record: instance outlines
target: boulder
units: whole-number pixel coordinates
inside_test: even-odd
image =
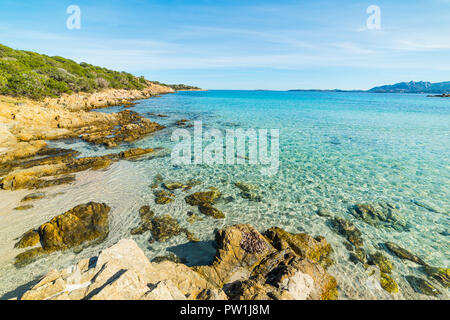
[[[69,248],[79,245],[86,241],[90,241],[106,237],[109,231],[109,227],[108,214],[111,208],[103,203],[90,202],[89,203],[77,206],[63,214],[56,217],[39,227],[39,232],[41,239],[43,248],[47,251],[63,250]]]
[[[321,260],[321,256],[328,256],[325,252],[330,250],[322,240],[316,240],[311,237],[291,235],[278,228],[272,228],[265,233],[266,237],[262,235],[255,229],[249,225],[234,225],[217,231],[216,236],[217,251],[213,263],[207,266],[199,266],[192,268],[201,274],[207,281],[224,290],[230,299],[256,300],[277,299],[337,299],[337,284],[335,279],[326,273],[325,269],[318,263],[311,260],[306,256],[314,257],[317,261]],[[307,248],[308,244],[312,248]]]
[[[30,231],[23,235],[16,246],[20,248],[38,244],[40,242],[42,247],[29,250],[18,255],[15,262],[15,266],[22,266],[33,261],[37,257],[43,254],[75,247],[87,242],[95,240],[99,241],[103,240],[108,235],[109,229],[109,224],[108,215],[111,208],[103,203],[90,202],[89,203],[77,206],[61,215],[57,216],[48,222],[43,224],[38,228],[38,232]]]

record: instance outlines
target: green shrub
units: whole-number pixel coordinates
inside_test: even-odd
[[[59,96],[64,93],[79,92],[93,92],[104,88],[127,89],[143,89],[148,84],[144,77],[137,77],[125,72],[119,72],[96,66],[83,62],[79,64],[72,60],[61,57],[51,57],[32,52],[26,51],[15,50],[0,44],[0,94],[16,96],[24,96],[36,99],[48,96]]]

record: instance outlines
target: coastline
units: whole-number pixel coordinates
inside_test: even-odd
[[[275,296],[281,299],[337,299],[336,280],[326,273],[332,249],[325,239],[318,241],[305,234],[290,234],[281,229],[269,230],[270,240],[248,225],[235,225],[217,232],[217,246],[222,249],[217,251],[214,265],[190,268],[178,261],[149,262],[133,240],[122,240],[112,247],[103,251],[97,259],[103,262],[103,256],[111,256],[107,252],[119,250],[123,257],[94,268],[85,260],[80,261],[77,265],[61,271],[52,270],[35,285],[23,294],[9,299],[29,299],[33,300],[56,299],[142,299],[150,300],[173,299],[217,300],[238,299],[271,299]],[[0,119],[5,138],[0,142],[3,147],[0,157],[1,188],[5,190],[36,189],[35,193],[20,192],[21,202],[27,203],[42,197],[39,189],[71,183],[76,180],[71,174],[87,170],[107,169],[114,161],[125,159],[135,159],[158,151],[151,149],[134,149],[101,157],[75,158],[77,152],[48,148],[46,141],[72,138],[80,138],[90,143],[113,147],[118,144],[108,141],[112,126],[127,126],[138,121],[152,128],[132,137],[131,141],[136,140],[163,127],[135,114],[126,118],[121,112],[109,114],[93,112],[89,110],[119,105],[132,106],[132,101],[172,92],[170,88],[157,85],[142,91],[108,90],[91,94],[73,94],[39,102],[21,98],[0,97],[1,108]],[[88,203],[77,207],[24,234],[15,247],[30,248],[15,257],[17,267],[32,262],[46,254],[84,243],[88,244],[104,235],[88,233],[92,227],[77,224],[86,214],[102,215],[107,233],[109,207],[105,204]],[[176,223],[169,215],[151,220],[152,228],[141,212],[150,210],[144,207],[140,210],[143,232],[148,228],[162,237],[178,234]],[[270,270],[256,270],[254,266],[264,263],[280,272],[280,281],[288,285],[256,283],[269,276]],[[103,281],[103,275],[120,270],[128,270],[107,287]],[[223,286],[240,279],[242,285],[227,289],[227,294]],[[66,226],[59,231],[49,231],[52,221],[62,221],[50,228],[58,228],[61,223]],[[74,234],[77,240],[67,243],[67,232]],[[84,209],[88,209],[75,220],[69,217]],[[190,242],[197,242],[196,237],[184,230]],[[285,269],[278,270],[274,265],[286,265]],[[132,287],[125,291],[123,281]],[[96,217],[95,229],[101,228]],[[214,199],[201,201],[213,203]]]
[[[226,298],[235,299],[241,297],[245,299],[252,299],[257,294],[260,294],[262,296],[268,292],[272,295],[274,294],[278,294],[278,297],[291,298],[305,298],[305,296],[292,296],[299,290],[291,289],[294,291],[284,290],[278,291],[272,287],[276,288],[280,287],[279,283],[274,283],[275,285],[263,288],[261,287],[261,283],[253,281],[256,279],[250,279],[252,278],[247,276],[255,271],[251,268],[249,269],[245,268],[243,269],[232,264],[230,268],[228,264],[227,265],[226,270],[232,269],[234,274],[239,280],[241,291],[232,291],[227,293],[226,294],[222,288],[230,283],[217,283],[215,279],[216,279],[216,275],[209,273],[210,272],[203,269],[211,270],[211,265],[205,265],[204,268],[192,268],[188,267],[184,264],[179,261],[175,262],[172,261],[172,263],[164,262],[164,269],[175,268],[182,268],[183,272],[189,275],[189,279],[184,279],[183,281],[191,282],[198,278],[198,273],[201,273],[202,280],[203,279],[207,278],[206,283],[202,282],[201,290],[194,291],[194,293],[190,293],[184,292],[182,288],[177,285],[172,286],[173,282],[176,282],[177,277],[175,276],[176,272],[170,275],[163,276],[164,273],[158,272],[158,278],[152,278],[150,283],[154,286],[160,288],[155,292],[153,292],[153,289],[146,289],[150,286],[141,286],[142,283],[136,281],[136,288],[129,292],[130,296],[125,297],[118,295],[123,290],[120,290],[117,292],[106,291],[102,293],[104,295],[97,296],[97,298],[112,299],[126,298],[127,299],[140,299],[145,297],[147,299],[153,298],[158,299],[172,299],[170,298],[179,299],[183,298],[179,294],[180,291],[185,297],[187,293],[188,294],[195,296],[199,299],[202,298],[212,299],[213,298],[219,298],[223,299]],[[76,277],[78,277],[78,273],[74,274],[70,273],[68,275],[66,270],[74,270],[74,267],[70,267],[57,273],[53,272],[47,275],[40,284],[35,286],[29,290],[25,298],[33,298],[33,294],[35,299],[68,299],[67,295],[69,295],[75,299],[83,297],[93,298],[93,295],[85,294],[83,290],[80,291],[72,290],[73,281],[78,281]],[[47,171],[53,173],[57,173],[66,172],[65,166],[69,163],[71,168],[78,167],[77,170],[86,170],[90,169],[95,170],[108,168],[116,159],[123,158],[118,155],[111,154],[106,157],[96,157],[89,159],[89,164],[81,163],[67,162],[64,157],[64,153],[58,153],[59,160],[55,161],[58,163],[48,163],[50,155],[47,155],[46,165],[57,165],[57,171]],[[154,223],[157,227],[157,229],[161,229],[168,230],[174,230],[178,233],[179,231],[183,235],[184,233],[188,237],[189,243],[195,243],[195,235],[190,235],[186,232],[177,227],[173,220],[168,219],[166,220],[159,220],[153,221],[154,217],[143,218],[140,211],[134,210],[126,213],[132,216],[134,215],[139,217],[141,219],[142,225],[137,226],[138,231],[141,232],[141,231],[153,233],[153,231],[149,230],[148,226],[145,222],[151,221],[151,228],[153,228]],[[333,217],[326,217],[333,221],[340,223],[336,226],[341,226],[342,229],[338,228],[336,229],[340,235],[342,231],[342,236],[350,240],[351,238],[356,245],[358,242],[358,235],[357,231],[354,231],[355,226],[351,224],[347,221],[334,220]],[[91,289],[98,285],[102,288],[104,283],[94,283],[93,278],[89,278],[93,275],[97,275],[99,270],[98,270],[97,266],[93,267],[86,267],[81,260],[78,269],[83,273],[87,272],[86,276],[89,281],[75,282],[76,288],[80,286],[86,285],[87,287],[92,286]],[[298,288],[299,283],[308,283],[309,279],[308,277],[304,276],[305,272],[298,273],[300,267],[296,265],[294,267],[298,269],[289,269],[287,278],[282,278],[287,279],[285,283],[290,283],[292,280],[292,286],[288,286],[288,288]],[[270,243],[269,248],[273,247],[274,248],[280,252],[278,248],[284,248],[288,245],[293,251],[293,243],[296,242],[291,239],[294,238],[298,240],[306,237],[306,239],[311,239],[305,236],[301,236],[300,237],[298,233],[294,233],[287,236],[282,232],[280,230],[280,234],[284,234],[285,239],[275,241],[273,240],[269,241]],[[384,286],[390,290],[394,290],[395,286],[392,281],[397,281],[397,278],[390,279],[388,274],[384,274],[383,277],[378,278],[374,277],[374,280],[379,287],[382,278],[384,282]],[[166,188],[170,188],[164,181],[159,181],[159,185],[166,194],[166,195],[170,195],[164,201],[171,198],[170,194],[174,191]],[[106,137],[104,137],[100,140],[95,137],[91,136],[90,139],[84,141],[91,143],[94,147],[99,142],[102,144],[106,142],[112,142],[107,140],[101,140]],[[237,244],[231,245],[227,242],[219,242],[216,244],[219,248],[221,243],[225,248],[231,248],[235,247],[241,250],[245,250],[241,247],[241,243]],[[29,226],[29,228],[34,228],[31,230],[37,230],[41,229],[41,226],[44,225],[46,220],[41,220]],[[115,261],[117,268],[126,270],[130,268],[123,264],[126,259],[126,254],[123,261]],[[102,126],[106,124],[100,121],[96,125],[100,129],[96,132],[109,131]],[[311,246],[316,249],[320,248],[317,243],[311,240],[306,241],[308,246]],[[138,277],[144,277],[146,276],[141,274],[145,271],[133,270],[134,271],[126,274],[133,275],[131,279],[135,279],[133,273],[134,272],[140,275]],[[189,192],[189,186],[187,182],[181,183],[183,186],[183,190],[188,196]],[[355,251],[354,254],[357,258],[362,253],[359,247],[351,248]],[[145,150],[141,150],[136,154],[130,153],[129,156],[134,156],[145,155]],[[135,252],[131,243],[124,252]],[[121,279],[119,278],[117,283],[111,286],[120,287],[121,281],[125,281],[126,278]],[[15,159],[15,161],[19,160],[20,166],[27,166],[24,164],[28,161],[25,157],[23,162],[19,159]],[[109,114],[105,121],[124,121],[122,120],[115,118],[109,118]],[[370,263],[364,259],[364,265],[369,264],[372,269],[377,268],[373,266],[374,261]],[[152,261],[150,263],[153,268],[157,268],[162,269],[157,265],[161,262],[157,262],[154,266]],[[326,279],[328,276],[324,273],[319,273],[322,275],[318,279]],[[296,253],[296,258],[302,261],[306,259],[302,258],[302,256]],[[52,294],[47,296],[43,294],[44,290],[49,290],[47,292],[53,292]],[[322,233],[318,233],[311,230],[307,229],[312,234],[318,235],[322,235]],[[310,267],[314,269],[320,269],[317,265],[313,264]],[[266,239],[266,232],[262,232],[259,234],[263,235],[263,239]],[[83,171],[87,174],[94,174],[94,171]],[[92,255],[93,260],[97,259],[98,255]],[[80,111],[76,111],[75,114],[84,114]],[[29,250],[40,248],[39,245],[37,247],[33,247]],[[320,280],[317,280],[313,283],[321,283]],[[53,216],[52,216],[48,217],[49,223]],[[305,292],[305,289],[304,287],[299,291]],[[26,195],[25,191],[21,196],[25,197]],[[82,204],[82,202],[72,204],[77,205]],[[328,214],[322,212],[319,214],[322,218],[322,214]],[[254,234],[250,228],[249,234]],[[173,255],[172,257],[164,257],[170,259],[174,259]],[[153,150],[148,150],[149,153],[152,154]],[[145,228],[138,229],[145,224]],[[254,249],[250,249],[244,245],[248,250],[252,251]],[[140,205],[145,204],[141,200]],[[49,280],[53,277],[57,277],[53,280]],[[72,132],[78,133],[77,129]],[[260,243],[257,239],[255,244]],[[120,188],[119,186],[116,190],[116,193]],[[317,241],[317,237],[312,239],[316,241]],[[108,270],[108,272],[113,272],[114,268],[113,270]],[[324,267],[320,263],[319,264],[323,269]],[[140,134],[136,138],[142,137]],[[147,262],[143,262],[143,264],[147,265]],[[257,270],[254,272],[259,272],[262,270]],[[284,274],[280,274],[280,277],[284,276]],[[169,295],[167,294],[167,290],[171,294]],[[321,260],[319,257],[316,262]],[[99,200],[100,202],[102,198],[100,196]],[[196,273],[192,273],[190,270],[194,271]],[[21,295],[17,295],[16,297],[21,297]],[[128,237],[124,236],[123,239],[125,239]],[[114,116],[120,118],[122,116]],[[72,157],[68,156],[68,160]],[[47,166],[45,170],[49,170]],[[186,187],[186,191],[184,191],[184,187]],[[210,286],[214,286],[212,290]],[[250,293],[256,294],[254,295],[250,295]],[[90,114],[91,112],[87,112],[85,113]],[[146,183],[149,183],[148,178]],[[312,291],[317,290],[315,289],[311,289]],[[25,169],[21,167],[20,170]],[[308,275],[312,278],[314,276]],[[80,296],[81,292],[84,294]],[[311,296],[316,298],[318,296]],[[88,245],[89,241],[85,244]],[[309,262],[306,260],[304,263]],[[224,292],[225,296],[221,293]],[[61,213],[62,210],[57,213]],[[259,236],[255,238],[259,239]],[[335,262],[339,264],[339,261]],[[236,280],[233,277],[232,280]],[[307,288],[306,292],[309,292],[308,290]],[[160,292],[166,292],[163,294]],[[204,293],[200,294],[201,292],[206,292]],[[205,294],[208,292],[210,292],[209,294]],[[215,292],[212,295],[211,292]],[[334,297],[334,294],[330,296]],[[94,114],[97,112],[92,112]],[[129,119],[124,119],[127,121]],[[116,141],[119,143],[121,141]],[[333,241],[333,246],[335,243]],[[82,278],[85,280],[87,278]],[[73,293],[72,291],[77,291]],[[58,126],[55,127],[58,129]],[[34,233],[35,238],[36,234]],[[264,274],[261,275],[264,277]],[[392,295],[395,296],[395,293]],[[135,120],[139,118],[135,118]],[[15,186],[17,187],[17,183]],[[171,186],[171,188],[175,186]],[[79,261],[78,259],[75,261]],[[331,270],[331,274],[333,273]],[[19,198],[16,199],[20,200]],[[327,237],[328,240],[328,234]]]

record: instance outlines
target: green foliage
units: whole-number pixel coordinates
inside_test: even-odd
[[[92,92],[106,88],[125,89],[142,89],[146,87],[147,81],[142,77],[137,77],[125,72],[119,72],[96,66],[86,63],[79,64],[74,61],[61,57],[51,57],[28,51],[15,50],[0,44],[0,94],[15,96],[24,96],[35,99],[39,99],[46,96],[54,97],[59,96],[64,93],[81,92]]]

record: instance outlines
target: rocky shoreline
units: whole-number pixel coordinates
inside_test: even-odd
[[[108,167],[112,161],[132,156],[128,154],[88,158],[76,158],[77,152],[72,150],[49,148],[46,141],[73,138],[81,139],[92,144],[103,145],[107,147],[115,147],[122,143],[136,141],[165,127],[151,121],[128,109],[116,113],[108,114],[88,111],[122,104],[125,108],[133,106],[133,100],[149,98],[162,94],[175,92],[170,88],[150,83],[148,87],[142,91],[136,90],[122,90],[110,89],[92,94],[81,94],[65,95],[59,98],[37,101],[0,96],[0,187],[5,190],[28,189],[37,189],[54,185],[69,183],[74,180],[69,175],[76,172],[92,169],[96,170]],[[133,156],[149,153],[154,150],[133,150]]]
[[[272,228],[262,234],[249,225],[235,225],[216,231],[216,241],[217,251],[213,264],[202,266],[190,267],[178,262],[171,261],[170,257],[160,259],[156,262],[150,262],[142,251],[133,240],[123,239],[113,246],[102,251],[98,257],[81,260],[75,265],[60,271],[52,270],[30,289],[16,299],[29,300],[139,300],[269,300],[273,299],[296,300],[312,299],[323,300],[338,299],[337,281],[325,271],[322,261],[329,258],[331,248],[324,238],[316,239],[306,234],[291,234],[277,228]]]
[[[133,240],[124,239],[99,254],[60,271],[52,270],[37,283],[15,298],[26,300],[92,299],[161,300],[268,300],[272,299],[299,300],[334,300],[339,298],[339,282],[326,270],[335,263],[334,250],[324,237],[305,233],[290,233],[276,226],[262,232],[247,224],[238,224],[215,231],[216,254],[212,262],[206,265],[187,266],[175,255],[160,257],[150,261]],[[75,150],[50,148],[45,141],[61,139],[80,139],[90,144],[113,148],[128,142],[133,142],[164,128],[130,110],[134,100],[172,92],[170,88],[150,83],[146,90],[108,90],[90,95],[78,94],[39,102],[0,96],[0,188],[4,190],[36,190],[22,198],[16,210],[32,209],[34,202],[46,196],[40,189],[73,183],[78,172],[89,170],[104,170],[116,161],[131,160],[167,154],[167,150],[136,148],[94,157],[79,157]],[[381,243],[374,251],[364,248],[363,234],[352,221],[358,221],[376,228],[406,232],[410,226],[399,214],[395,205],[383,202],[355,204],[348,209],[351,221],[322,209],[316,212],[343,241],[349,260],[367,270],[383,290],[394,296],[399,292],[399,286],[392,275],[393,265],[390,256],[417,264],[424,276],[405,275],[405,279],[416,292],[433,297],[439,297],[443,288],[449,288],[450,270],[430,266],[421,258],[392,242]],[[91,245],[100,243],[108,237],[111,208],[105,203],[90,202],[81,204],[27,231],[16,241],[15,248],[20,251],[15,258],[15,267],[20,268],[56,251],[72,250],[78,252]],[[203,219],[225,219],[225,214],[215,207],[218,199],[227,200],[217,188],[194,192],[190,190],[200,182],[193,180],[181,182],[167,181],[157,175],[152,185],[156,205],[164,205],[173,202],[178,195],[197,212],[188,211],[186,219],[190,224]],[[198,242],[199,238],[169,214],[155,215],[150,205],[143,205],[137,213],[141,222],[130,231],[130,236],[150,234],[149,242],[165,242],[178,235],[185,235],[188,242]],[[244,182],[233,182],[243,199],[259,202],[263,199],[257,187]],[[124,105],[124,110],[110,114],[89,111],[116,105]],[[175,124],[180,127],[190,127],[189,120],[180,120]]]

